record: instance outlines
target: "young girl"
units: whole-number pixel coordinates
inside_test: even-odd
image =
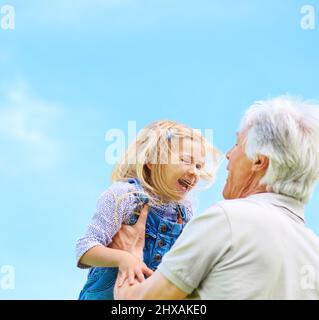
[[[192,210],[190,202],[186,199],[189,191],[193,189],[200,179],[212,181],[216,167],[218,153],[199,132],[184,125],[169,121],[158,121],[144,128],[138,136],[136,140],[129,148],[121,161],[114,170],[112,176],[113,183],[101,196],[97,205],[97,210],[87,230],[86,235],[77,241],[76,248],[78,267],[83,268],[90,268],[87,281],[78,299],[85,300],[106,300],[113,299],[113,290],[118,270],[125,277],[133,275],[142,282],[144,273],[147,277],[155,270],[161,261],[163,256],[172,246],[192,216]],[[144,254],[144,261],[128,252],[107,247],[111,244],[113,236],[119,231],[121,224],[135,224],[139,213],[146,203],[150,207],[146,223]],[[207,164],[207,158],[211,159],[211,170]]]

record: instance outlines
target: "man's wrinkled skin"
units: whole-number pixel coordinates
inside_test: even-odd
[[[124,250],[143,260],[143,250],[145,242],[145,227],[149,208],[146,204],[140,214],[139,218],[134,226],[131,226],[122,224],[121,228],[117,234],[113,238],[112,243],[108,246],[114,249]]]

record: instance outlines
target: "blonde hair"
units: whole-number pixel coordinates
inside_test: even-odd
[[[178,200],[178,191],[170,189],[165,182],[163,176],[164,165],[172,162],[177,151],[183,139],[190,139],[193,141],[201,142],[201,151],[205,151],[206,157],[210,155],[211,161],[211,168],[206,166],[201,170],[200,177],[201,179],[210,183],[214,182],[215,175],[219,161],[220,153],[199,132],[185,125],[168,120],[163,120],[152,123],[141,130],[136,139],[128,148],[121,160],[115,168],[112,174],[112,181],[125,181],[130,178],[138,178],[144,189],[151,194],[160,196],[163,201]],[[150,163],[153,166],[151,171],[149,167]]]

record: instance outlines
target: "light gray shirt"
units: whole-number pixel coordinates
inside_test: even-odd
[[[272,193],[260,193],[243,199],[227,200],[218,202],[202,214],[194,218],[187,226],[171,250],[164,257],[158,269],[169,280],[177,287],[187,293],[191,293],[196,289],[201,299],[319,299],[319,238],[309,229],[304,226],[304,213],[303,204],[292,198]]]

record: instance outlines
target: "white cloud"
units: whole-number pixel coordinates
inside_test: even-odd
[[[4,92],[4,101],[0,101],[0,139],[2,147],[0,159],[0,173],[16,176],[23,174],[34,173],[44,173],[56,166],[59,162],[61,153],[60,146],[57,140],[52,137],[52,129],[60,115],[62,110],[61,106],[45,101],[31,95],[26,86],[20,84]]]

